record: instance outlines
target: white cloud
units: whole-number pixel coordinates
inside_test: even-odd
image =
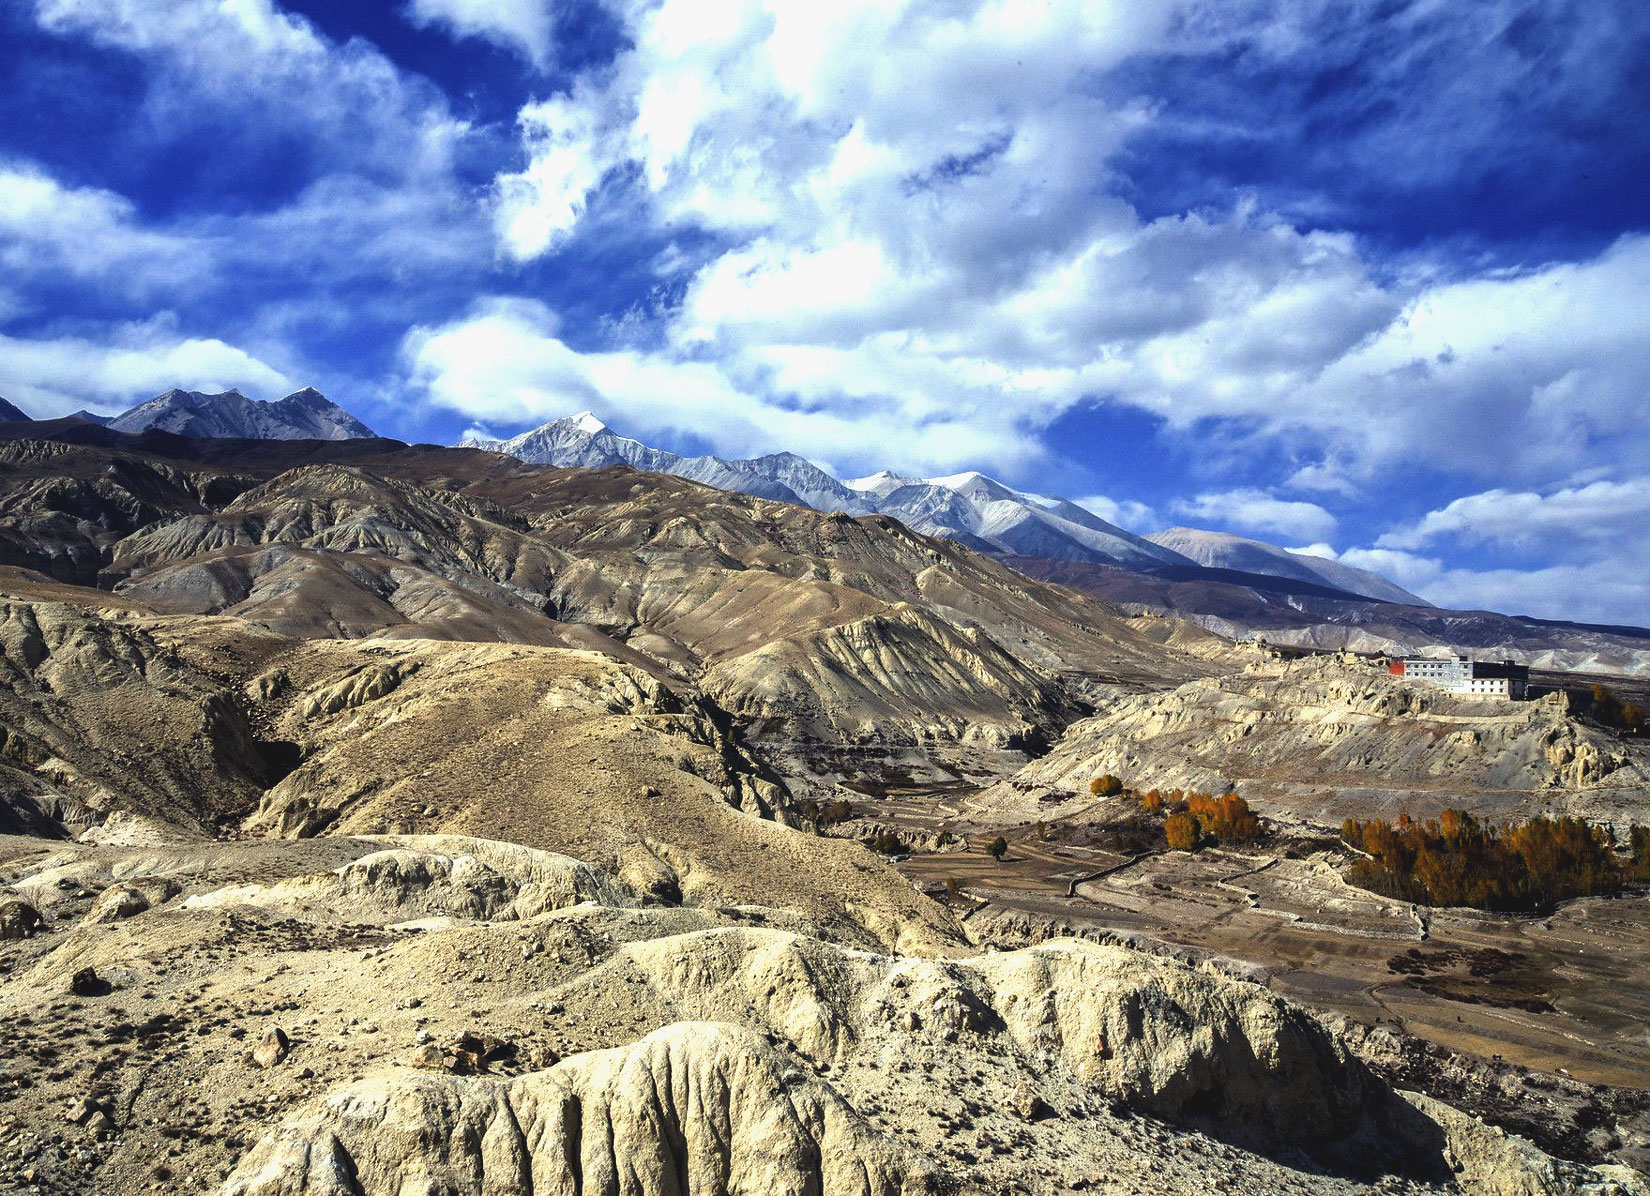
[[[66,187],[29,163],[0,163],[0,264],[12,278],[66,274],[99,282],[141,296],[163,287],[193,286],[201,276],[201,253],[208,247],[197,240],[144,229],[136,219],[133,205],[123,197],[103,189]]]
[[[1650,476],[1621,481],[1600,481],[1545,493],[1496,489],[1459,498],[1408,526],[1383,534],[1376,545],[1381,548],[1416,549],[1444,538],[1470,544],[1489,542],[1520,549],[1564,552],[1590,542],[1641,542],[1650,550]]]
[[[1201,494],[1192,499],[1174,502],[1172,509],[1179,515],[1206,523],[1293,538],[1315,538],[1331,535],[1337,527],[1336,517],[1324,508],[1309,502],[1282,499],[1256,488],[1241,488],[1227,491]]]
[[[538,301],[498,298],[480,302],[464,317],[440,326],[415,328],[404,341],[403,355],[412,383],[436,403],[477,420],[517,426],[589,408],[623,425],[626,431],[676,443],[689,436],[707,439],[729,454],[754,454],[790,449],[830,463],[833,469],[864,469],[884,463],[890,450],[913,470],[936,470],[958,460],[1000,460],[1025,465],[1036,450],[1008,419],[980,423],[941,411],[886,411],[853,402],[778,405],[764,398],[768,391],[748,386],[714,363],[634,350],[582,353],[560,340],[556,315]],[[877,443],[868,443],[867,430],[874,422]]]
[[[1450,564],[1440,558],[1391,549],[1350,549],[1335,558],[1344,563],[1387,577],[1438,606],[1457,609],[1478,609],[1572,621],[1643,626],[1647,620],[1641,555],[1629,553],[1618,557],[1601,556],[1587,562],[1555,564],[1539,568],[1500,568],[1472,569]]]
[[[1627,238],[1593,260],[1458,280],[1427,261],[1399,276],[1372,268],[1355,237],[1294,224],[1247,201],[1226,212],[1193,212],[1144,221],[1123,197],[1116,152],[1134,132],[1164,118],[1150,100],[1106,104],[1095,81],[1129,59],[1240,47],[1274,61],[1307,52],[1329,9],[1314,2],[1273,10],[1194,3],[1053,5],[981,0],[952,5],[864,0],[824,5],[619,3],[633,45],[611,67],[581,78],[571,92],[521,113],[529,166],[498,181],[497,225],[506,250],[523,258],[554,251],[584,232],[592,193],[617,186],[628,218],[661,234],[695,229],[723,247],[688,276],[663,329],[677,357],[711,362],[771,407],[851,401],[898,423],[944,410],[960,420],[1038,432],[1075,404],[1097,396],[1152,411],[1184,435],[1217,420],[1242,429],[1223,446],[1236,461],[1250,442],[1283,447],[1300,464],[1290,486],[1350,496],[1396,462],[1419,461],[1447,471],[1533,481],[1623,458],[1650,460],[1650,431],[1632,414],[1650,370],[1650,238]],[[1478,34],[1431,7],[1408,31],[1428,51]],[[862,440],[881,440],[875,419]]]
[[[271,0],[86,0],[36,0],[36,15],[41,28],[59,35],[79,35],[145,59],[153,68],[144,100],[145,116],[159,129],[188,128],[235,113],[238,137],[285,141],[341,169],[388,179],[426,178],[447,172],[467,127],[452,116],[439,92],[429,82],[404,74],[372,45],[356,38],[339,45],[328,40],[304,17],[285,11]],[[232,158],[237,148],[233,139],[222,146],[225,158]]]
[[[78,338],[26,339],[0,335],[0,392],[37,418],[52,418],[86,406],[110,414],[175,386],[214,392],[237,386],[252,397],[279,397],[296,388],[282,371],[239,348],[211,338],[184,338],[177,336],[168,319],[160,318],[144,324],[129,325],[116,330],[111,343]]]
[[[550,65],[553,31],[548,0],[410,0],[404,11],[409,20],[419,26],[442,26],[458,37],[475,37],[493,42],[522,55],[541,70]]]
[[[1149,532],[1160,528],[1164,523],[1152,506],[1132,500],[1119,501],[1103,495],[1093,495],[1072,500],[1075,504],[1088,510],[1102,519],[1117,526],[1140,533]]]

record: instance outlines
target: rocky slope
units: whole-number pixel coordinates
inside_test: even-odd
[[[640,891],[682,900],[761,901],[794,905],[816,924],[840,927],[870,942],[941,942],[955,935],[898,877],[852,843],[819,844],[787,830],[790,795],[763,763],[748,754],[714,708],[608,656],[563,648],[389,640],[297,641],[228,618],[162,617],[130,605],[103,610],[35,596],[0,606],[0,831],[108,842],[204,840],[226,833],[302,837],[350,832],[484,831],[597,861]]]
[[[1402,1097],[1372,1075],[1325,1024],[1256,985],[1136,952],[1073,940],[983,957],[914,956],[856,949],[788,913],[758,906],[662,905],[579,860],[485,839],[406,836],[314,842],[51,848],[0,838],[0,882],[45,917],[37,934],[0,945],[0,1026],[9,1065],[0,1076],[9,1147],[0,1185],[81,1194],[212,1186],[229,1196],[326,1193],[729,1192],[909,1193],[1301,1191],[1636,1194],[1647,1190],[1628,1170],[1568,1165],[1423,1097]]]
[[[232,615],[290,637],[383,634],[598,648],[677,682],[713,682],[718,702],[764,720],[775,738],[822,732],[828,740],[865,725],[864,684],[851,678],[868,651],[884,651],[909,684],[880,687],[873,721],[879,741],[942,754],[969,734],[981,744],[1025,746],[1051,736],[1079,710],[1068,690],[1097,679],[1147,685],[1209,671],[1206,662],[1146,639],[1109,608],[1070,592],[1033,583],[953,543],[924,538],[889,518],[826,514],[627,470],[572,472],[530,467],[490,454],[343,443],[329,459],[291,468],[270,450],[221,440],[168,443],[173,455],[130,451],[122,438],[103,433],[111,446],[16,440],[3,446],[12,466],[0,477],[0,539],[13,563],[81,583],[96,581],[159,612]],[[847,636],[856,646],[796,668],[796,655]],[[919,679],[964,677],[969,688]]]
[[[1087,801],[1090,779],[1111,772],[1138,788],[1195,788],[1219,793],[1232,784],[1267,808],[1335,826],[1345,816],[1429,814],[1448,804],[1493,814],[1573,813],[1607,821],[1644,821],[1650,814],[1650,756],[1641,740],[1619,738],[1570,714],[1561,696],[1521,703],[1462,697],[1388,675],[1369,661],[1334,657],[1276,660],[1257,652],[1254,664],[1239,673],[1193,681],[1168,692],[1124,698],[1070,727],[1051,752],[995,791],[991,799],[1006,809],[1041,809],[1051,816]]]
[[[137,433],[153,429],[189,437],[294,440],[312,439],[333,440],[375,436],[369,427],[312,388],[304,388],[276,401],[251,400],[236,390],[215,394],[173,389],[110,420],[108,426],[120,432]]]
[[[1354,595],[1415,606],[1429,606],[1424,600],[1376,574],[1304,552],[1292,552],[1267,543],[1226,533],[1179,527],[1152,533],[1147,539],[1207,567],[1242,571],[1312,582]]]

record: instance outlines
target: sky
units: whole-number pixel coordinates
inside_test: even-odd
[[[273,397],[312,384],[387,436],[448,443],[472,425],[502,435],[589,408],[622,432],[680,452],[800,452],[847,478],[883,468],[930,475],[977,468],[1021,488],[1064,495],[1137,532],[1183,523],[1235,532],[1371,568],[1437,603],[1597,622],[1650,623],[1650,7],[1636,0],[898,0],[289,0],[7,0],[0,4],[0,394],[38,417],[122,409],[174,386]]]

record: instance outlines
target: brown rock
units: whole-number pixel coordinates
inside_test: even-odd
[[[38,911],[31,904],[18,900],[10,900],[0,903],[0,940],[17,940],[31,937],[45,927],[43,921]]]
[[[82,1097],[66,1107],[64,1115],[69,1122],[79,1125],[87,1124],[91,1118],[100,1113],[106,1113],[102,1105],[88,1097]]]
[[[93,967],[86,967],[74,972],[69,984],[69,990],[74,996],[89,997],[104,995],[110,990],[110,985],[100,978]]]
[[[1045,1115],[1050,1109],[1029,1083],[1022,1082],[1013,1093],[1011,1104],[1016,1115],[1025,1121],[1033,1121]]]
[[[446,1056],[442,1050],[432,1043],[425,1043],[415,1050],[409,1061],[411,1066],[430,1070],[445,1070],[447,1066]]]
[[[271,1028],[253,1050],[252,1055],[253,1061],[260,1067],[267,1069],[277,1066],[287,1058],[290,1052],[290,1039],[279,1026]]]

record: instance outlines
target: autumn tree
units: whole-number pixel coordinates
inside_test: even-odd
[[[1217,797],[1195,792],[1187,800],[1188,813],[1196,819],[1201,831],[1225,844],[1232,844],[1253,842],[1264,834],[1261,825],[1244,798],[1234,792]]]
[[[1637,865],[1617,860],[1614,841],[1607,829],[1574,817],[1538,818],[1497,827],[1482,822],[1466,811],[1451,809],[1422,824],[1403,814],[1395,827],[1377,819],[1364,823],[1349,818],[1342,826],[1343,839],[1373,858],[1357,861],[1348,872],[1348,880],[1373,891],[1421,904],[1505,910],[1532,909],[1569,898],[1615,892]]]
[[[1000,862],[1008,849],[1008,844],[1005,838],[1000,835],[992,840],[987,847],[987,853]]]
[[[1164,829],[1168,847],[1173,850],[1192,851],[1197,848],[1199,840],[1199,823],[1193,815],[1187,813],[1173,814],[1165,820]]]
[[[1107,773],[1094,778],[1091,782],[1090,788],[1091,794],[1101,797],[1115,796],[1122,793],[1124,787],[1122,781],[1114,775]]]

